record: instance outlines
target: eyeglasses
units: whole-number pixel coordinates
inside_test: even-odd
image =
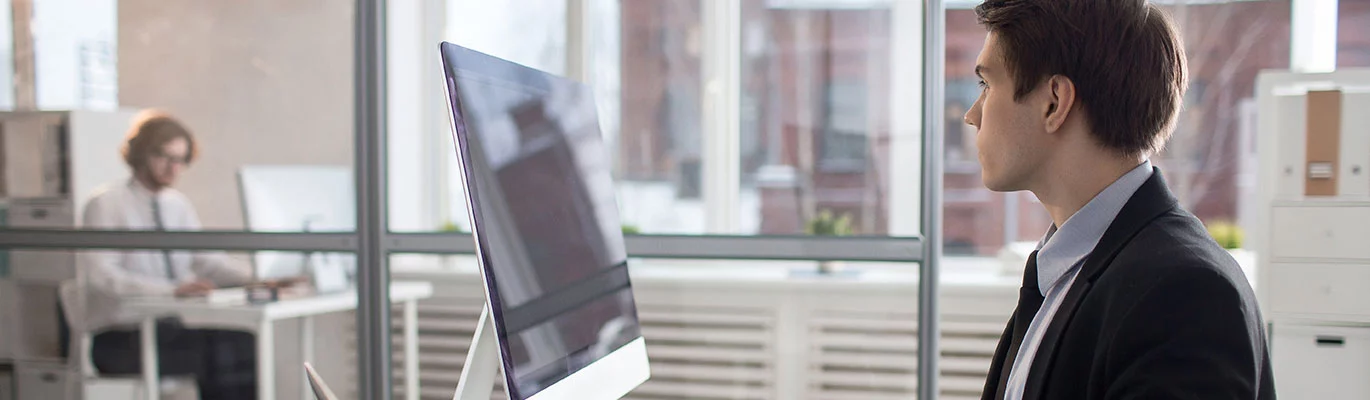
[[[154,152],[150,154],[152,161],[165,164],[168,163],[184,166],[189,164],[189,156],[184,155],[180,156],[174,156],[158,152]]]

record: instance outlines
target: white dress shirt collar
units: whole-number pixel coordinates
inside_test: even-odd
[[[1143,162],[1108,186],[1083,207],[1069,218],[1061,227],[1052,226],[1038,244],[1038,285],[1044,296],[1073,266],[1078,264],[1091,253],[1122,208],[1140,186],[1150,178],[1154,170],[1149,160]]]

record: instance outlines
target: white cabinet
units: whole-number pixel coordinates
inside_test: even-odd
[[[1370,202],[1352,202],[1312,201],[1302,202],[1281,203],[1271,209],[1272,233],[1271,255],[1277,258],[1370,260]]]
[[[1265,71],[1258,79],[1260,173],[1255,223],[1249,235],[1258,250],[1260,306],[1270,327],[1270,350],[1276,390],[1282,399],[1370,399],[1370,111],[1370,69],[1346,69],[1324,74]]]
[[[58,399],[65,399],[71,378],[63,363],[20,363],[16,369],[17,396],[19,400]]]
[[[11,339],[13,343],[12,354],[19,360],[55,360],[60,357],[59,318],[57,309],[58,301],[58,292],[56,286],[36,285],[18,285],[13,287],[16,295],[12,317],[20,321],[14,325]]]
[[[8,251],[10,278],[18,282],[47,284],[54,286],[75,277],[75,263],[74,252],[69,250],[31,250],[18,249]],[[9,227],[18,228],[66,229],[74,227],[74,213],[71,200],[63,198],[34,198],[32,199],[11,199],[6,210],[6,218]]]
[[[1275,327],[1271,349],[1274,359],[1275,385],[1278,397],[1296,399],[1370,399],[1370,350],[1370,328],[1356,328],[1298,325],[1283,325]]]
[[[1306,140],[1303,134],[1306,124],[1306,99],[1303,94],[1274,96],[1279,111],[1277,123],[1277,132],[1292,133],[1298,134],[1282,134],[1276,138],[1279,151],[1277,157],[1273,157],[1268,154],[1261,154],[1266,162],[1275,161],[1279,167],[1278,175],[1274,179],[1276,190],[1276,196],[1283,198],[1300,197],[1304,192],[1304,188]]]
[[[1310,113],[1307,93],[1309,89],[1333,89],[1313,87],[1291,87],[1272,97],[1274,106],[1279,110],[1272,124],[1279,136],[1272,141],[1277,146],[1266,160],[1275,162],[1278,166],[1277,175],[1266,181],[1275,183],[1275,195],[1279,198],[1300,198],[1305,196],[1305,184],[1309,176],[1308,162],[1308,117]],[[1336,88],[1340,91],[1340,132],[1337,142],[1335,170],[1327,172],[1337,180],[1336,196],[1370,196],[1370,114],[1362,110],[1370,110],[1370,89],[1344,86]]]
[[[1340,152],[1339,194],[1343,196],[1356,197],[1370,197],[1370,111],[1370,92],[1348,90],[1343,97],[1343,116]]]
[[[1270,299],[1266,307],[1272,312],[1284,315],[1317,315],[1370,322],[1370,265],[1301,263],[1278,263],[1271,266],[1269,286]]]
[[[0,112],[0,140],[7,144],[0,151],[0,175],[5,195],[0,223],[7,228],[68,229],[78,227],[84,201],[104,184],[116,182],[128,176],[128,169],[118,152],[134,111],[72,111]],[[0,379],[0,400],[23,399],[71,399],[68,382],[79,378],[66,374],[66,364],[60,359],[58,289],[63,281],[75,278],[75,252],[68,250],[15,249],[0,252],[0,343],[0,363],[15,363],[10,380]]]

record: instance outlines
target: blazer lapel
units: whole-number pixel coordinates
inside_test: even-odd
[[[1119,212],[1096,246],[1086,258],[1074,282],[1063,299],[1044,335],[1029,373],[1024,392],[1024,400],[1037,400],[1045,396],[1042,392],[1064,329],[1068,326],[1082,299],[1089,291],[1093,283],[1109,266],[1118,252],[1145,226],[1158,216],[1176,207],[1177,201],[1168,189],[1159,169],[1153,167],[1153,174],[1133,195]]]
[[[982,394],[982,400],[998,400],[1003,397],[999,389],[1006,378],[1004,375],[1007,371],[1003,367],[1007,357],[1008,349],[1011,343],[1012,334],[1017,312],[1015,311],[1013,316],[1010,317],[1007,326],[996,347],[991,363]]]

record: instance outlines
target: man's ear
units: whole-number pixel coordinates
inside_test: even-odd
[[[1067,118],[1072,110],[1077,98],[1074,84],[1070,79],[1062,75],[1053,75],[1045,81],[1048,99],[1047,106],[1044,111],[1044,119],[1045,127],[1048,132],[1054,132],[1060,129],[1065,123]]]

